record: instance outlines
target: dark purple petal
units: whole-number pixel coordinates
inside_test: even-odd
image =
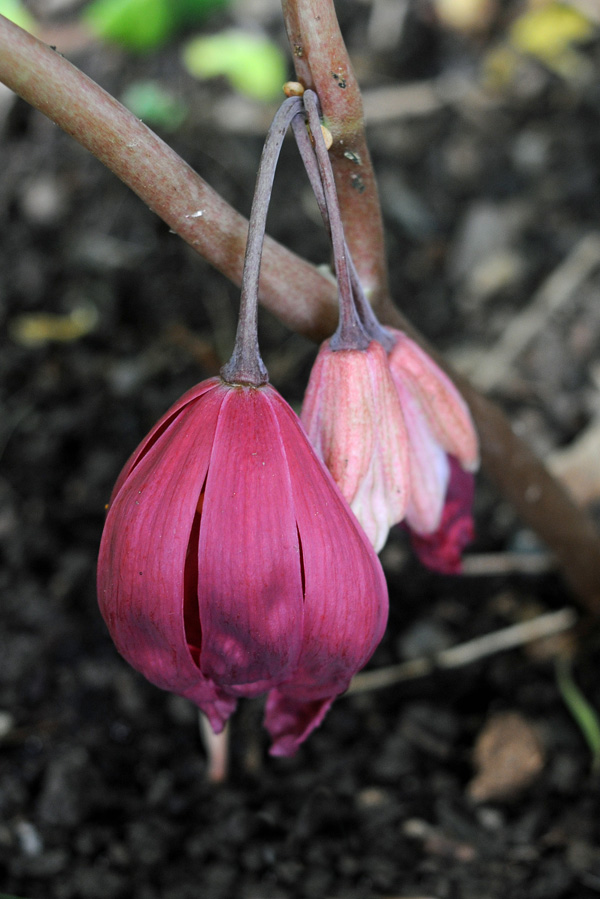
[[[445,503],[440,524],[437,530],[430,534],[420,535],[408,528],[413,548],[422,563],[433,570],[446,574],[459,574],[461,570],[463,549],[474,539],[475,533],[471,511],[474,492],[474,476],[465,471],[453,456],[449,456],[450,470],[450,479]]]

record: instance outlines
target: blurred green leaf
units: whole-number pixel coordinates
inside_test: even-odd
[[[592,755],[592,763],[595,770],[600,766],[600,722],[596,711],[582,693],[573,679],[570,662],[563,658],[559,658],[556,663],[557,684],[563,700],[569,711],[579,727]]]
[[[195,77],[202,79],[225,75],[236,90],[253,98],[265,101],[272,100],[279,95],[287,73],[286,60],[277,46],[265,37],[259,36],[240,30],[230,29],[213,35],[194,38],[185,45],[182,56],[185,68]]]
[[[578,10],[572,6],[559,2],[549,2],[538,8],[534,7],[517,18],[510,28],[509,37],[512,44],[519,51],[536,57],[549,68],[567,79],[585,75],[588,68],[585,58],[574,47],[579,43],[589,40],[595,33],[594,25]]]
[[[173,94],[154,81],[139,81],[131,84],[126,90],[121,98],[124,105],[139,118],[149,125],[162,128],[167,131],[174,131],[181,126],[187,115],[188,110],[186,105]]]
[[[167,42],[179,28],[200,22],[214,11],[227,5],[230,0],[93,0],[83,11],[83,19],[96,36],[104,40],[116,42],[131,50],[145,53]]]
[[[35,20],[19,0],[0,0],[0,14],[27,31],[32,32],[36,32],[36,24]],[[2,894],[0,894],[0,899],[2,899]]]

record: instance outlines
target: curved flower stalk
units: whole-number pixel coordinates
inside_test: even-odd
[[[98,572],[98,592],[101,611],[119,652],[154,684],[192,699],[207,716],[215,732],[221,732],[239,698],[268,693],[265,716],[274,755],[290,755],[323,718],[335,697],[346,689],[352,676],[368,661],[384,632],[387,616],[387,588],[377,556],[323,463],[319,460],[293,411],[271,386],[259,352],[256,333],[256,308],[261,249],[268,201],[281,140],[301,101],[286,100],[273,123],[262,157],[248,236],[238,331],[233,356],[220,375],[194,387],[165,414],[129,459],[113,491],[101,544]]]
[[[339,292],[340,318],[337,332],[323,344],[312,371],[303,406],[302,420],[320,456],[326,463],[377,551],[382,548],[392,525],[403,521],[415,535],[438,535],[426,543],[413,541],[421,558],[432,567],[442,570],[456,569],[469,527],[452,528],[445,510],[453,456],[467,473],[478,468],[478,441],[467,405],[445,373],[404,332],[382,328],[363,292],[344,239],[330,163],[318,126],[318,101],[311,91],[305,93],[304,100],[314,141],[313,152],[297,121],[293,128],[326,226],[331,233]]]

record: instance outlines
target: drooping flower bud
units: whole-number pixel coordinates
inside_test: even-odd
[[[301,418],[308,435],[361,524],[377,553],[383,547],[391,526],[404,518],[408,500],[408,439],[396,388],[390,375],[386,352],[379,342],[372,341],[366,349],[331,350],[327,340],[321,347],[312,369],[303,404]]]
[[[447,519],[444,510],[450,474],[449,456],[454,455],[465,470],[474,471],[478,464],[478,441],[468,408],[452,382],[424,351],[402,332],[382,327],[368,302],[346,246],[332,171],[325,144],[318,137],[318,101],[312,91],[305,91],[304,102],[314,140],[314,151],[297,120],[293,129],[324,221],[331,234],[338,285],[340,314],[337,332],[322,346],[312,371],[301,415],[311,439],[378,552],[384,544],[391,526],[404,520],[413,533],[423,535],[435,534]]]
[[[192,699],[205,713],[218,733],[235,708],[237,697],[269,693],[264,721],[273,739],[272,755],[290,755],[322,719],[334,698],[346,688],[353,674],[366,663],[381,638],[387,618],[387,590],[379,561],[324,466],[317,458],[295,414],[271,386],[235,386],[213,378],[192,389],[166,413],[129,459],[115,486],[102,539],[98,569],[98,592],[101,611],[119,652],[155,685]]]

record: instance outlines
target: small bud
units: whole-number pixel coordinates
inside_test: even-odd
[[[283,86],[283,90],[284,94],[288,97],[301,97],[304,93],[305,89],[303,85],[299,82],[295,81],[287,81]]]
[[[329,150],[333,143],[333,138],[331,133],[328,128],[321,124],[321,130],[326,149]]]

